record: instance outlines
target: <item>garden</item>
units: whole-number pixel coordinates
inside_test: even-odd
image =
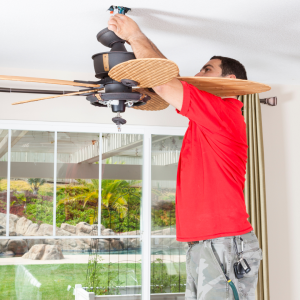
[[[101,181],[101,187],[102,191],[101,196],[101,222],[104,227],[112,229],[114,232],[119,233],[139,230],[140,218],[140,206],[142,194],[141,181],[111,180],[107,179]],[[91,224],[97,224],[98,216],[99,180],[95,179],[89,180],[78,179],[70,184],[57,184],[56,199],[56,226],[60,227],[63,222],[74,226],[80,222],[85,222]],[[25,217],[35,223],[53,224],[53,183],[45,181],[47,179],[34,178],[30,178],[26,180],[17,179],[11,180],[10,213],[21,217]],[[163,192],[158,188],[152,190],[153,197],[157,200],[152,208],[152,230],[156,230],[175,226],[175,192]],[[0,178],[0,212],[6,213],[6,195],[7,181]]]

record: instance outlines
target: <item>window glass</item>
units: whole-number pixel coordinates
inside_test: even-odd
[[[187,243],[178,242],[175,238],[157,238],[153,237],[151,241],[151,299],[160,299],[154,294],[161,293],[173,293],[168,299],[181,299],[180,297],[184,296],[186,281],[186,259]]]
[[[57,170],[56,193],[56,236],[62,236],[71,235],[83,236],[91,234],[91,225],[98,224],[98,210],[99,188],[99,133],[57,132]]]
[[[176,181],[178,162],[183,138],[182,136],[152,135],[151,169],[152,199],[151,197],[152,209],[151,215],[152,219],[152,235],[176,235],[175,204]]]
[[[75,285],[80,285],[84,289],[99,295],[108,295],[141,294],[141,253],[140,244],[128,239],[97,239],[93,238],[79,239],[48,239],[42,239],[0,240],[4,252],[0,257],[0,299],[43,299],[47,300],[52,299],[68,300],[75,299],[75,289]],[[133,247],[130,251],[124,250],[124,245],[129,244]]]
[[[136,235],[140,234],[140,214],[142,195],[142,174],[143,152],[143,135],[133,134],[104,134],[102,136],[102,180],[101,187],[102,191],[101,208],[101,222],[104,228],[103,233],[106,235]]]
[[[12,130],[11,139],[11,157],[10,200],[9,233],[10,236],[46,236],[53,235],[53,188],[54,166],[54,132],[42,131]]]

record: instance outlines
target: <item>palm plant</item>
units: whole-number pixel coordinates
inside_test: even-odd
[[[37,178],[30,178],[27,180],[28,182],[29,183],[34,195],[36,195],[38,193],[40,186],[41,186],[46,183],[46,180],[45,179]]]
[[[115,212],[117,212],[119,218],[123,219],[127,216],[128,212],[128,204],[124,190],[128,189],[138,182],[136,181],[114,180],[107,179],[103,179],[101,183],[101,187],[102,209],[107,211],[110,223],[114,223],[116,216]],[[98,193],[99,185],[99,179],[92,179],[90,184],[83,180],[76,180],[86,188],[77,191],[79,192],[72,195],[68,194],[62,199],[58,203],[58,205],[65,204],[66,217],[68,215],[67,211],[67,204],[75,203],[81,202],[84,208],[89,203],[98,204],[99,192]],[[93,224],[98,217],[97,210],[90,217],[90,224]]]

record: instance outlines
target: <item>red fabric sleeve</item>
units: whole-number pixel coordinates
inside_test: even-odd
[[[204,127],[210,130],[219,130],[222,123],[222,108],[223,102],[222,98],[216,96],[206,92],[198,90],[197,88],[192,85],[188,84],[187,82],[181,81],[183,88],[183,104],[180,112],[177,108],[176,112],[186,117],[190,120],[193,121],[199,125]]]

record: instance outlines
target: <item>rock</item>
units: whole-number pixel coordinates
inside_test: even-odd
[[[62,245],[62,240],[60,239],[45,239],[44,242],[45,244],[52,245],[56,245],[61,247]]]
[[[103,232],[106,228],[105,229],[104,225],[101,224],[101,236]]]
[[[136,231],[124,232],[120,233],[119,235],[129,235],[127,236],[134,235],[139,235],[140,234],[140,230],[134,230]]]
[[[34,236],[38,235],[37,233],[39,229],[39,225],[34,223],[30,225],[27,230],[25,234],[25,236]]]
[[[64,251],[76,251],[81,252],[82,250],[86,250],[90,249],[90,240],[92,239],[45,239],[44,242],[49,245],[54,245],[58,246]]]
[[[93,246],[95,246],[92,248],[96,249],[96,245],[99,251],[109,251],[111,249],[110,245],[110,241],[102,239],[95,239],[96,242],[97,240],[98,241],[98,245],[94,242]]]
[[[90,247],[92,239],[88,238],[84,238],[80,240],[82,241]]]
[[[87,250],[90,249],[90,239],[66,239],[62,240],[62,249],[65,251],[77,251],[79,252],[83,250]]]
[[[84,223],[87,225],[92,227],[91,233],[88,234],[90,235],[98,235],[98,226],[97,224],[89,225],[88,223]],[[104,224],[103,226],[101,223],[101,226],[100,231],[102,235],[103,230],[105,230]]]
[[[3,250],[1,251],[5,252],[7,248],[7,245],[9,241],[9,239],[0,239],[0,245],[1,245]]]
[[[28,218],[22,217],[17,221],[16,226],[16,231],[17,235],[25,235],[26,232],[29,227],[32,223],[32,221],[27,219]]]
[[[47,224],[41,224],[38,230],[35,234],[35,235],[40,236],[53,236],[53,225]],[[56,235],[59,236],[70,236],[73,235],[69,232],[60,228],[56,227]]]
[[[112,229],[106,228],[108,229],[105,229],[102,231],[102,235],[107,236],[111,235],[115,235],[114,231]]]
[[[61,229],[62,229],[71,233],[72,234],[76,234],[76,228],[75,226],[64,223],[61,224]]]
[[[37,236],[53,236],[53,225],[47,224],[46,225],[45,223],[40,225],[38,231],[36,233]]]
[[[18,221],[20,218],[17,216],[13,214],[10,214],[9,217],[9,231],[12,232],[16,232],[16,225]]]
[[[44,244],[45,242],[45,240],[41,239],[28,239],[26,240],[29,251],[31,248],[31,247],[37,244]]]
[[[64,259],[64,257],[62,253],[62,251],[60,247],[56,245],[50,246],[52,245],[48,245],[45,247],[45,251],[44,254],[42,258],[42,260],[55,260]]]
[[[32,247],[29,252],[22,256],[26,259],[39,260],[57,260],[64,259],[60,246],[54,245],[37,244]]]
[[[0,225],[2,226],[6,226],[6,214],[2,213],[0,213]]]
[[[113,239],[110,243],[111,249],[114,250],[123,250],[124,248],[124,244],[121,240],[117,239]]]
[[[70,233],[70,232],[63,229],[57,227],[56,230],[56,235],[59,236],[70,236],[74,235],[75,237],[75,234]]]
[[[0,253],[4,252],[3,251],[3,247],[0,243]]]
[[[44,244],[37,244],[32,247],[31,248],[27,253],[23,255],[23,258],[35,260],[41,260],[44,254],[45,249],[46,245]]]
[[[9,231],[14,233],[9,235],[16,235],[16,224],[19,219],[19,217],[13,214],[10,214],[9,217]],[[6,214],[2,213],[0,213],[0,226],[7,228],[6,227]]]
[[[15,254],[23,254],[27,252],[28,251],[28,247],[26,241],[24,240],[9,240],[8,244],[7,245],[7,249],[8,251],[12,251]]]
[[[0,236],[5,236],[6,234],[6,227],[5,226],[1,226],[0,224]]]
[[[90,248],[93,249],[98,249],[99,239],[89,239],[91,240],[90,243]]]
[[[139,238],[131,238],[133,239],[123,238],[125,239],[121,239],[122,244],[123,242],[124,248],[125,249],[139,249],[141,247],[141,243]]]
[[[82,236],[86,235],[90,235],[92,230],[92,226],[85,222],[81,222],[76,225],[76,235]]]

